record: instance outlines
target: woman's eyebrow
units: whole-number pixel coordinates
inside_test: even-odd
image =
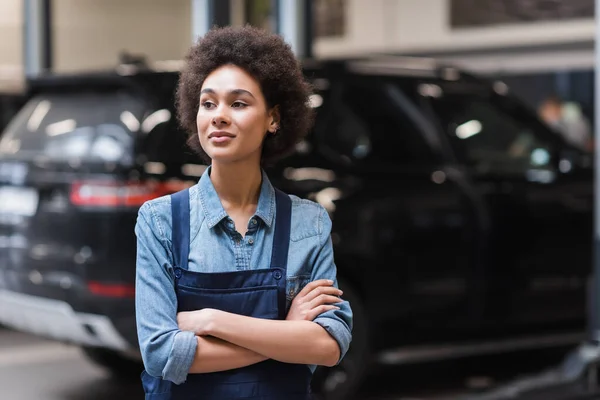
[[[229,90],[229,94],[238,95],[246,94],[254,98],[254,97],[250,91],[243,89],[234,89],[230,91]],[[213,89],[209,88],[204,88],[206,89],[202,89],[200,93],[202,94],[206,93],[209,94],[214,94],[216,93]]]

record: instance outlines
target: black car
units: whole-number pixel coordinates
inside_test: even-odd
[[[0,132],[5,128],[8,123],[12,118],[24,104],[26,100],[26,98],[23,93],[19,92],[4,92],[0,91]]]
[[[486,81],[427,59],[381,58],[306,63],[305,72],[316,90],[310,101],[317,110],[316,127],[289,158],[267,169],[275,187],[320,203],[329,211],[334,223],[332,235],[340,284],[355,313],[354,337],[350,352],[338,368],[319,369],[314,381],[316,389],[330,399],[345,398],[356,389],[371,363],[398,364],[577,342],[583,334],[586,308],[586,282],[591,269],[592,197],[591,157],[568,146],[513,95],[504,83]],[[0,142],[0,322],[16,329],[78,344],[93,361],[120,373],[140,371],[134,320],[135,239],[133,230],[139,206],[147,200],[193,185],[206,167],[185,145],[185,135],[177,126],[173,108],[177,72],[123,65],[113,72],[42,77],[30,82],[30,99],[4,132]]]

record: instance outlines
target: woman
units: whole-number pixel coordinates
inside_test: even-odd
[[[236,29],[230,27],[211,30],[192,47],[177,90],[178,118],[190,134],[189,144],[210,163],[197,185],[179,193],[150,201],[141,207],[136,227],[138,246],[136,281],[136,314],[139,342],[145,368],[142,379],[147,399],[310,399],[310,379],[317,365],[333,366],[342,359],[351,342],[352,313],[348,303],[340,298],[330,237],[331,221],[324,208],[313,202],[286,195],[272,187],[261,166],[289,153],[310,128],[312,116],[308,101],[310,91],[290,47],[278,36],[250,27]]]

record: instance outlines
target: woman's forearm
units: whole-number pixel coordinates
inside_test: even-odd
[[[287,363],[333,366],[338,362],[340,354],[339,346],[326,330],[316,323],[309,321],[285,321],[254,318],[225,312],[217,311],[211,319],[211,323],[207,327],[207,334],[263,355],[268,358]]]
[[[198,344],[194,360],[190,368],[189,373],[208,373],[236,369],[257,363],[265,360],[268,358],[250,350],[214,337],[202,336],[197,338]]]

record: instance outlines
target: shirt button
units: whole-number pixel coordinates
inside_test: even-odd
[[[254,242],[254,239],[253,238],[249,238],[248,241],[248,242],[251,246]]]
[[[174,272],[175,276],[177,279],[181,278],[182,274],[182,273],[181,269],[177,268],[176,268]]]
[[[250,223],[252,224],[250,225],[256,225],[257,223],[256,219],[252,218],[254,219],[251,219]]]
[[[282,278],[282,273],[278,270],[274,272],[274,277],[277,281],[278,280]]]

